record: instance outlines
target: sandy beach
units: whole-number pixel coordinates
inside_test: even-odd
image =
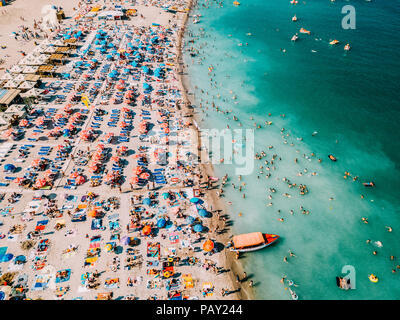
[[[10,69],[24,56],[45,42],[64,40],[77,36],[77,49],[72,49],[63,65],[59,66],[56,79],[42,76],[41,93],[35,100],[26,116],[20,118],[18,126],[2,128],[2,157],[0,178],[2,195],[0,225],[2,257],[0,290],[10,297],[37,299],[243,299],[252,297],[252,293],[246,280],[238,284],[235,277],[243,278],[243,268],[225,246],[230,237],[228,208],[216,192],[222,180],[216,178],[211,165],[198,163],[191,152],[197,148],[199,138],[193,117],[181,62],[181,47],[191,1],[174,3],[181,9],[174,14],[162,9],[163,1],[139,1],[127,7],[137,10],[137,14],[125,20],[99,20],[96,14],[89,20],[84,19],[89,12],[99,13],[117,9],[125,4],[118,1],[81,4],[77,1],[70,2],[37,0],[27,3],[18,0],[0,10],[1,48],[2,69]],[[47,4],[61,6],[67,18],[54,30],[42,33],[39,38],[16,40],[12,35],[22,24],[29,28],[40,19],[42,6]],[[104,41],[103,49],[94,48]],[[87,96],[88,106],[83,103]]]

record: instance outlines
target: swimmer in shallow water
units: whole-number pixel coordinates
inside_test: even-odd
[[[364,217],[362,217],[361,220],[366,224],[368,224],[368,219]]]
[[[388,232],[392,232],[392,228],[390,226],[386,226]]]

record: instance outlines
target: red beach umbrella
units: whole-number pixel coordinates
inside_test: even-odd
[[[29,124],[28,120],[24,119],[23,119],[19,122],[19,126],[21,127],[25,127]]]
[[[35,184],[36,189],[37,188],[41,188],[45,186],[46,186],[47,182],[45,179],[38,179]]]
[[[37,167],[40,163],[40,159],[35,159],[31,162],[31,166],[33,167]]]
[[[207,252],[209,252],[213,250],[214,246],[214,242],[211,240],[206,240],[203,244],[203,250]]]
[[[150,176],[150,174],[146,172],[140,174],[140,178],[144,179],[148,179]]]
[[[86,180],[85,179],[82,175],[80,175],[76,177],[75,182],[75,183],[79,185],[83,184]]]
[[[150,225],[147,225],[143,227],[142,232],[144,235],[149,235],[151,233],[152,229]]]

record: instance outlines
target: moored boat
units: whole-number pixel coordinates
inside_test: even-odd
[[[306,28],[301,28],[299,31],[301,33],[308,34],[312,33],[310,31],[305,29]]]
[[[232,237],[232,242],[233,246],[231,247],[231,251],[240,252],[249,252],[258,250],[268,246],[275,242],[279,239],[279,236],[274,234],[265,234],[261,232],[254,232],[252,233],[243,234]]]

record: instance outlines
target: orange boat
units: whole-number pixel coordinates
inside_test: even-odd
[[[275,242],[279,239],[279,236],[274,234],[264,234],[260,232],[255,232],[251,233],[234,236],[232,239],[233,246],[231,247],[231,251],[240,252],[249,252],[258,250],[268,246]]]
[[[303,28],[301,28],[299,32],[301,33],[310,34],[311,32]]]

